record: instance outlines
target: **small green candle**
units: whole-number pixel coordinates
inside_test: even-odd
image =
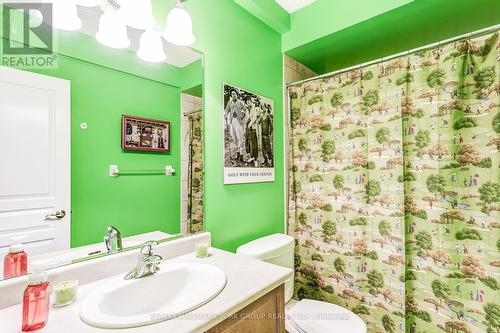
[[[59,307],[71,304],[75,301],[77,297],[78,281],[74,280],[64,281],[56,284],[53,288],[54,300],[54,306]]]
[[[196,256],[199,258],[204,258],[208,257],[208,243],[204,242],[200,242],[202,243],[198,243],[195,245],[196,251]]]

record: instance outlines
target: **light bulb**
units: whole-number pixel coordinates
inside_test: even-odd
[[[121,7],[119,11],[120,15],[123,17],[125,24],[133,28],[145,30],[150,29],[155,25],[155,21],[152,12],[152,7],[151,0],[120,0],[119,3]]]
[[[148,62],[161,62],[165,60],[166,56],[164,51],[162,38],[160,34],[153,30],[147,30],[141,35],[140,42],[140,46],[136,54],[142,59]]]
[[[173,44],[181,46],[189,46],[195,43],[195,38],[192,31],[192,21],[191,17],[180,1],[169,13],[167,17],[167,22],[165,31],[164,35],[167,41]]]
[[[130,46],[130,41],[127,34],[127,29],[120,15],[113,11],[109,11],[103,13],[100,18],[99,25],[99,29],[96,35],[97,41],[103,45],[113,48],[121,49],[126,48]]]
[[[53,13],[52,26],[57,29],[70,31],[74,31],[78,30],[82,27],[82,23],[78,15],[77,11],[76,0],[44,0],[45,3],[52,3],[53,7]]]
[[[88,7],[94,7],[99,6],[102,4],[103,0],[77,0],[77,5]]]

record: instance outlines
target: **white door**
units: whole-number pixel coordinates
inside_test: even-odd
[[[70,82],[65,80],[0,66],[0,255],[4,254],[11,243],[24,243],[28,254],[40,254],[55,250],[70,248]]]

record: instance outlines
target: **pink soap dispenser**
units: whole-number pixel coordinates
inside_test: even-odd
[[[6,279],[27,274],[27,255],[24,251],[22,244],[16,244],[9,247],[9,252],[4,258],[4,262],[3,273],[4,279]]]
[[[48,289],[49,283],[47,280],[47,275],[42,266],[34,262],[31,266],[31,273],[28,279],[28,285],[24,292],[23,299],[22,328],[22,332],[37,330],[43,328],[46,324],[48,320],[50,301],[50,293]]]

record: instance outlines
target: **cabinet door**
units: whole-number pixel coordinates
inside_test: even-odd
[[[235,314],[207,332],[208,333],[285,333],[285,325],[284,318],[285,314],[284,293],[284,285],[282,285],[262,297]]]

